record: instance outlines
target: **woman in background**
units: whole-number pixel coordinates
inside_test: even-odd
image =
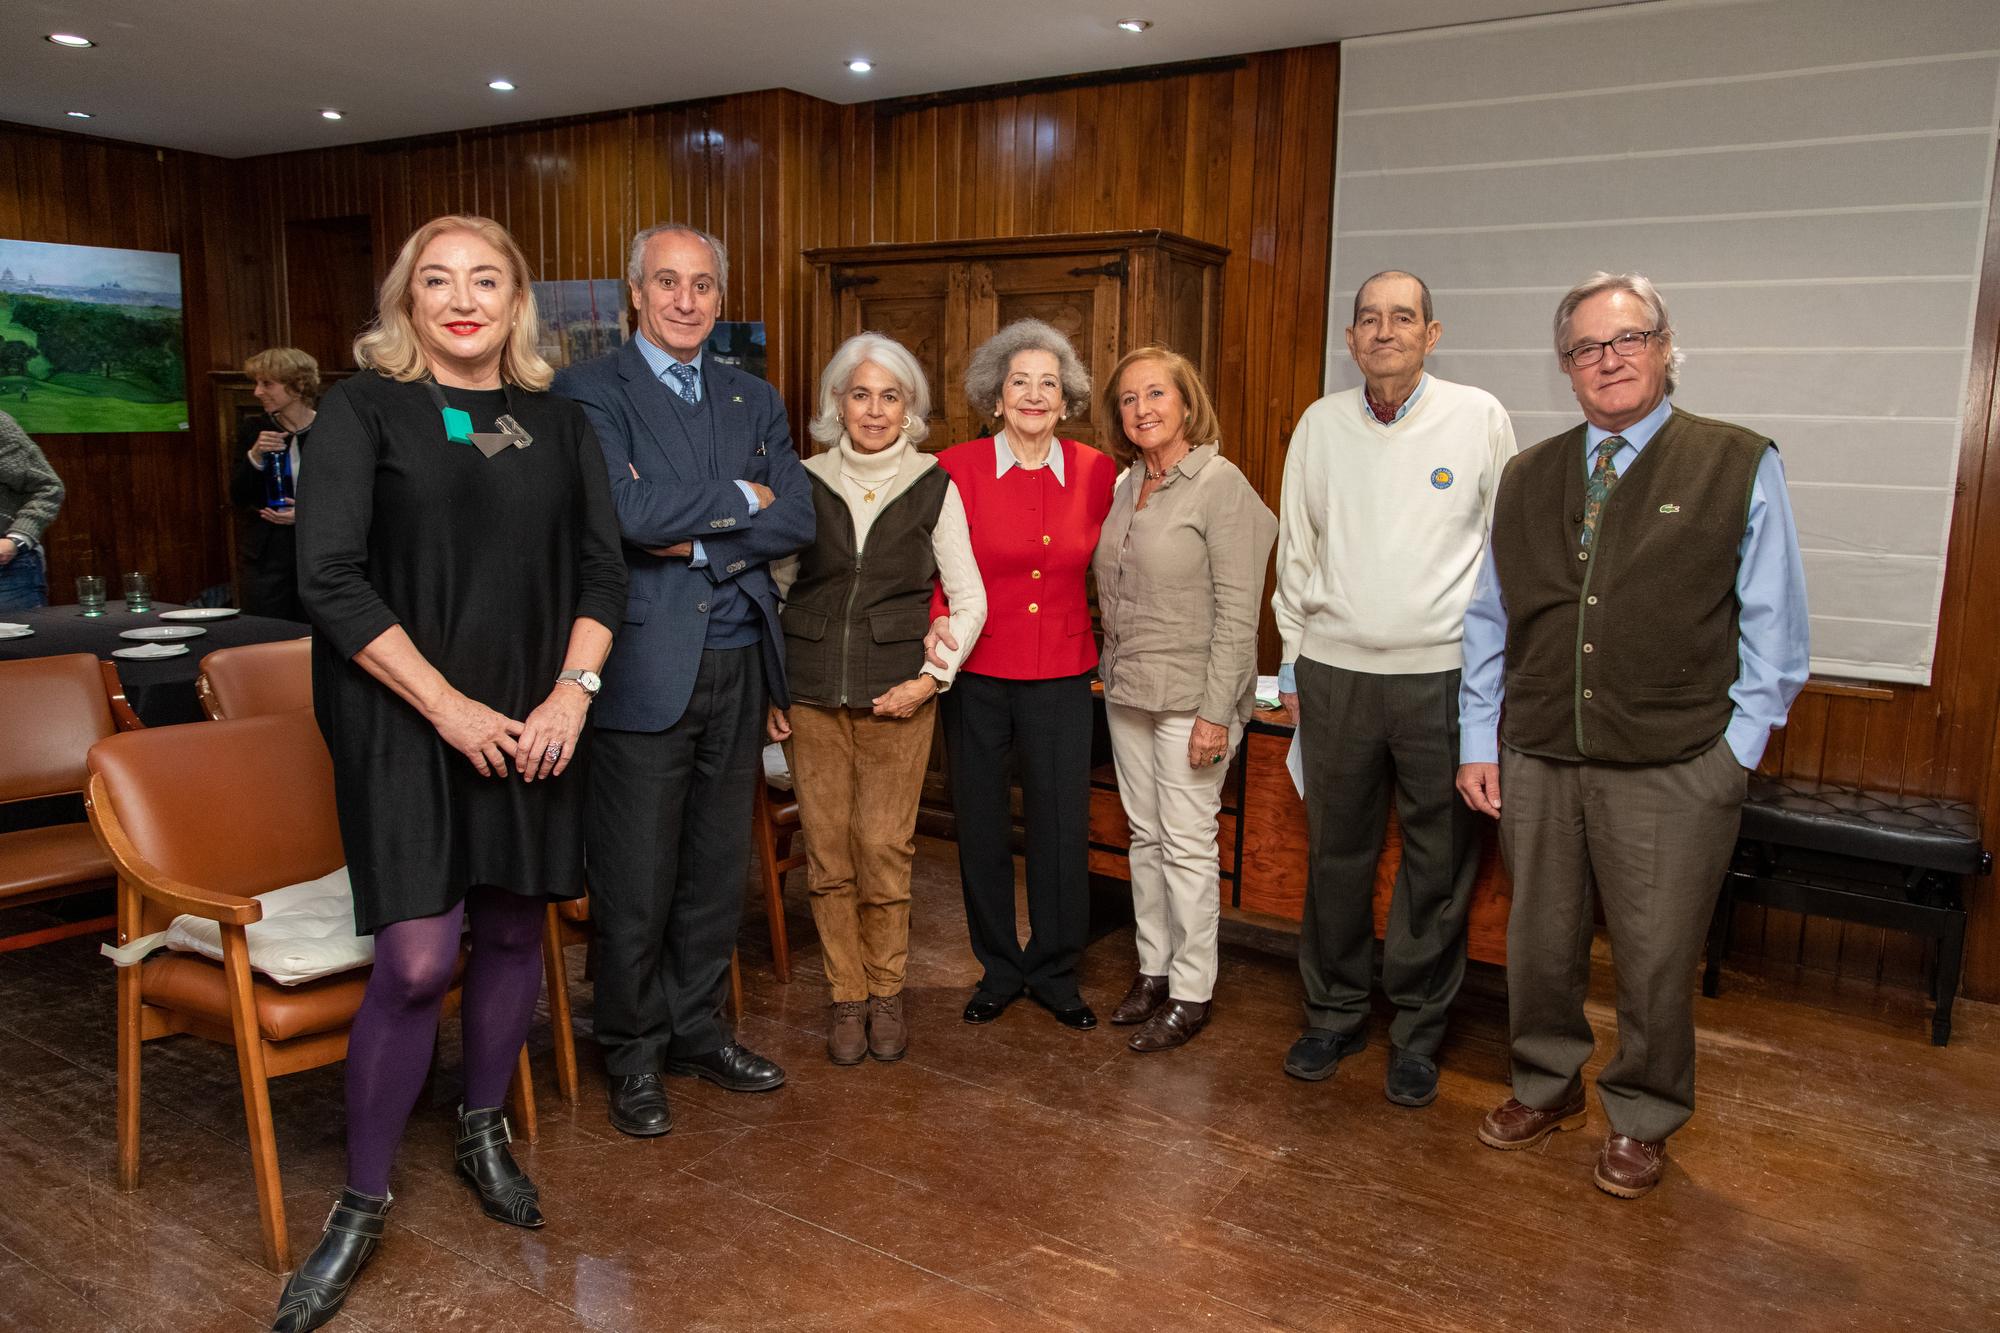
[[[254,382],[253,393],[267,416],[246,426],[239,441],[239,461],[232,475],[231,499],[238,512],[238,580],[241,608],[252,614],[299,621],[307,619],[297,589],[296,518],[295,494],[306,438],[315,421],[321,383],[317,362],[297,348],[279,347],[262,350],[246,360],[243,370]]]
[[[64,485],[40,448],[12,417],[0,411],[0,611],[27,610],[47,605],[46,568],[41,547],[45,532],[57,516],[65,493]]]

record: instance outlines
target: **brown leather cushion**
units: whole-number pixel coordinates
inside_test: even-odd
[[[282,986],[253,974],[253,991],[260,1034],[267,1040],[280,1041],[348,1027],[360,1005],[372,969],[363,968],[293,987]],[[141,987],[146,1003],[203,1016],[226,1026],[231,1022],[225,975],[222,966],[200,955],[162,951],[141,964]],[[454,986],[461,980],[466,957],[462,951],[453,979]]]
[[[102,779],[111,811],[141,856],[169,877],[212,891],[245,897],[323,876],[345,863],[334,803],[331,761],[311,712],[297,711],[262,717],[158,728],[113,735],[90,748],[89,770]]]
[[[0,662],[0,758],[0,803],[83,790],[87,779],[84,758],[91,745],[115,731],[99,661],[91,654],[71,654]]]
[[[268,642],[220,649],[205,656],[199,664],[218,717],[233,720],[312,707],[310,639]]]
[[[587,894],[574,899],[556,901],[555,905],[559,916],[564,919],[576,922],[587,922],[591,919],[590,900]]]
[[[52,889],[115,881],[116,869],[93,835],[88,824],[67,824],[0,834],[0,902],[17,897],[40,894]]]

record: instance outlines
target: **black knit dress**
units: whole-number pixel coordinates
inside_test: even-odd
[[[525,784],[518,775],[483,777],[410,706],[350,659],[380,634],[398,624],[455,689],[519,722],[545,699],[556,682],[575,618],[588,616],[615,631],[624,617],[626,572],[605,464],[581,409],[567,398],[524,390],[442,391],[484,433],[509,411],[534,441],[487,458],[476,446],[451,442],[425,386],[365,372],[335,387],[319,405],[311,465],[299,478],[299,592],[314,625],[314,706],[333,759],[338,813],[361,931],[446,911],[480,883],[525,895],[576,897],[582,892],[582,807],[591,748],[587,730],[564,776]]]

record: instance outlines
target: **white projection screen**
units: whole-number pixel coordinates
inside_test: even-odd
[[[1660,0],[1643,5],[1350,41],[1342,49],[1327,390],[1360,383],[1342,340],[1356,286],[1376,270],[1406,268],[1430,283],[1445,333],[1430,368],[1495,393],[1509,410],[1523,448],[1581,420],[1552,352],[1551,315],[1562,291],[1595,270],[1644,272],[1662,288],[1688,359],[1676,404],[1758,429],[1777,441],[1787,470],[1808,577],[1816,674],[1921,684],[1930,681],[2000,108],[2000,0]]]

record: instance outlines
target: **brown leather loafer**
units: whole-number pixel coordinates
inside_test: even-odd
[[[1623,1199],[1636,1199],[1651,1191],[1662,1177],[1666,1146],[1664,1141],[1650,1143],[1613,1132],[1608,1135],[1596,1163],[1594,1181],[1600,1190]]]
[[[869,1054],[878,1061],[892,1062],[903,1058],[908,1046],[908,1032],[902,993],[887,996],[871,996],[867,1002],[867,1044]]]
[[[1140,973],[1135,978],[1127,992],[1114,1011],[1110,1020],[1114,1025],[1132,1025],[1146,1022],[1168,998],[1168,977]]]
[[[1207,1002],[1196,1002],[1169,998],[1128,1042],[1129,1048],[1137,1052],[1148,1053],[1174,1048],[1184,1044],[1206,1026],[1212,1006]]]
[[[1541,1143],[1555,1132],[1582,1129],[1587,1122],[1586,1102],[1580,1087],[1557,1108],[1546,1110],[1537,1109],[1510,1098],[1484,1117],[1478,1129],[1478,1137],[1486,1146],[1505,1151],[1526,1149]]]
[[[831,1005],[832,1014],[827,1044],[829,1058],[835,1065],[850,1066],[861,1063],[868,1055],[868,1040],[864,1001],[837,1002]]]

